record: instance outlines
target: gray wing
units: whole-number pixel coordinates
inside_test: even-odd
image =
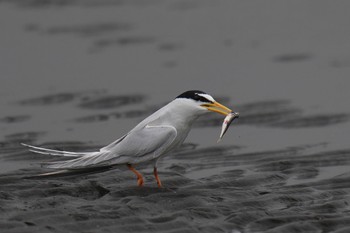
[[[116,147],[110,149],[111,152],[117,153],[123,156],[127,156],[136,159],[140,159],[150,154],[154,159],[166,151],[175,139],[177,135],[177,131],[173,126],[165,125],[155,126],[147,125],[139,130],[134,131],[126,136]]]
[[[145,127],[132,131],[116,144],[113,147],[105,148],[99,152],[96,152],[92,154],[72,160],[55,162],[48,165],[47,167],[52,168],[79,169],[90,167],[95,167],[129,163],[134,164],[154,159],[166,152],[174,141],[177,135],[176,129],[172,126],[167,125],[155,126],[146,125]]]

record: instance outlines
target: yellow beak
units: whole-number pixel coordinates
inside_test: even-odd
[[[217,102],[213,102],[215,103],[203,104],[201,106],[206,108],[210,111],[216,112],[222,114],[226,116],[227,115],[232,112],[232,110],[221,104]]]

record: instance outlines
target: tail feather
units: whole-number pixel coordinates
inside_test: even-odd
[[[28,179],[36,179],[52,177],[60,177],[76,175],[82,175],[98,173],[102,172],[107,171],[113,168],[112,166],[103,166],[105,167],[89,168],[84,169],[68,170],[60,170],[51,172],[43,173],[35,175],[23,177],[23,178]]]
[[[56,169],[77,170],[84,169],[88,169],[115,165],[117,164],[128,163],[129,160],[128,157],[122,156],[116,154],[106,150],[102,151],[90,152],[72,152],[55,150],[38,147],[22,143],[22,145],[28,147],[30,151],[41,154],[62,156],[67,157],[74,157],[68,160],[58,161],[43,163],[42,165],[47,168]]]
[[[36,153],[48,155],[60,156],[71,157],[80,157],[88,154],[92,152],[73,152],[56,150],[39,147],[30,145],[23,143],[20,144],[22,145],[29,148],[29,151]]]
[[[105,157],[112,155],[110,153],[106,152],[93,152],[85,156],[76,158],[69,160],[50,162],[43,165],[48,168],[59,169],[78,169],[89,168],[105,166],[110,166],[112,161],[113,160],[111,160]]]

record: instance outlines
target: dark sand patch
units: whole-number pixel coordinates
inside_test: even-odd
[[[115,46],[132,47],[132,46],[145,45],[152,44],[156,42],[155,38],[151,36],[135,35],[131,35],[129,36],[125,36],[117,38],[105,38],[99,39],[94,41],[91,50],[93,52],[108,48]]]
[[[70,102],[74,100],[78,95],[73,93],[56,93],[58,94],[47,95],[24,100],[20,101],[19,102],[20,105],[30,106],[37,105],[41,106],[50,105],[61,104]]]
[[[145,99],[145,97],[141,95],[126,95],[122,96],[105,96],[94,98],[89,98],[83,99],[82,103],[79,104],[79,107],[91,109],[108,109],[133,104],[137,104],[143,102]]]
[[[350,67],[350,57],[346,57],[344,58],[338,58],[334,59],[329,62],[329,65],[334,68],[345,68]]]
[[[277,56],[274,59],[273,57],[273,61],[282,63],[299,62],[310,60],[312,57],[312,55],[307,53],[298,53],[294,54],[284,54]]]
[[[76,104],[78,107],[90,109],[109,109],[129,105],[142,103],[146,98],[145,96],[140,94],[128,95],[111,95],[102,90],[94,90],[96,91],[91,91],[72,93],[59,93],[37,97],[31,98],[24,100],[18,101],[18,105],[29,106],[44,106],[66,104],[70,103],[72,104]]]
[[[322,127],[336,124],[343,123],[349,121],[350,117],[350,115],[348,114],[343,113],[340,113],[336,114],[323,114],[308,116],[299,116],[293,119],[286,120],[272,124],[276,127],[291,128],[295,128],[316,127]]]
[[[75,121],[81,123],[101,122],[106,121],[113,119],[127,118],[129,119],[133,118],[137,118],[145,116],[148,114],[150,114],[152,113],[148,110],[127,110],[129,111],[119,112],[115,112],[103,114],[98,114],[81,117],[74,120]]]
[[[7,116],[0,118],[0,123],[17,123],[26,121],[30,119],[32,117],[28,115],[15,115],[13,116]]]
[[[84,25],[80,25],[74,26],[70,25],[64,26],[53,26],[45,29],[41,29],[37,27],[36,27],[38,32],[44,34],[56,36],[54,35],[75,35],[84,37],[99,36],[111,33],[119,32],[123,32],[130,31],[133,27],[129,24],[125,23],[105,22],[106,23],[101,23]]]

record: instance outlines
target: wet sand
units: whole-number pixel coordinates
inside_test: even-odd
[[[31,132],[9,136],[2,143],[3,164],[12,163],[32,164],[32,168],[18,169],[0,175],[1,228],[3,232],[207,232],[347,232],[350,228],[349,222],[350,149],[329,150],[326,143],[308,144],[276,150],[263,150],[248,152],[245,147],[232,143],[225,145],[200,146],[193,143],[186,143],[176,152],[162,159],[159,166],[164,188],[157,188],[152,172],[152,168],[144,165],[138,167],[146,179],[144,188],[137,187],[134,175],[125,166],[89,174],[72,174],[68,176],[55,176],[47,178],[29,178],[49,170],[37,167],[40,163],[55,160],[52,156],[33,154],[20,147],[19,142],[33,143],[37,138],[46,138],[44,133]],[[294,128],[326,128],[348,122],[348,115],[340,114],[304,117],[302,111],[295,111],[288,101],[274,101],[250,103],[237,106],[246,116],[241,118],[231,126],[230,133],[223,140],[233,140],[235,131],[248,126],[289,129]],[[78,151],[87,151],[97,149],[103,145],[92,145],[88,143],[55,141],[41,145],[50,148]],[[209,128],[218,135],[222,119],[213,114],[199,119],[193,131]],[[72,120],[76,124],[82,123],[87,127],[95,122],[113,120],[115,115],[109,114],[104,117],[89,116]],[[21,104],[57,104],[63,99],[46,96],[19,102]],[[77,104],[78,108],[90,107],[96,109],[113,107],[112,101],[100,101],[96,99],[85,104]],[[122,103],[132,106],[136,104],[137,95],[128,99],[115,97],[118,106]],[[152,108],[136,115],[139,119],[151,112]],[[119,119],[130,116],[127,111],[119,114]]]
[[[0,23],[8,32],[0,36],[0,76],[2,83],[0,89],[0,232],[172,232],[225,232],[229,233],[250,232],[330,232],[341,233],[350,232],[350,148],[349,144],[350,112],[348,108],[350,56],[347,49],[350,38],[348,31],[349,15],[346,10],[349,5],[323,1],[295,1],[291,3],[276,1],[261,3],[254,1],[114,1],[103,0],[75,1],[6,1],[0,1]],[[40,167],[41,163],[57,160],[58,158],[31,153],[19,145],[23,143],[70,151],[91,151],[96,150],[121,136],[145,117],[187,89],[202,89],[213,95],[218,101],[241,113],[240,118],[234,122],[221,142],[217,143],[223,117],[215,114],[209,114],[198,119],[184,145],[178,150],[161,159],[158,166],[164,188],[157,188],[152,172],[152,167],[145,164],[137,167],[145,177],[145,187],[137,187],[134,175],[124,166],[81,174],[43,178],[30,177],[50,170]]]
[[[2,218],[0,224],[3,232],[157,232],[330,232],[346,232],[350,229],[349,222],[349,156],[350,150],[326,151],[319,153],[308,153],[308,147],[294,148],[277,151],[262,151],[254,153],[241,153],[239,148],[219,148],[189,149],[164,160],[160,167],[160,172],[165,188],[158,189],[149,168],[140,170],[146,175],[146,187],[136,187],[135,177],[124,169],[115,169],[101,173],[87,175],[40,179],[24,179],[23,177],[43,172],[38,169],[23,170],[1,175],[0,179],[1,189],[0,193]]]

